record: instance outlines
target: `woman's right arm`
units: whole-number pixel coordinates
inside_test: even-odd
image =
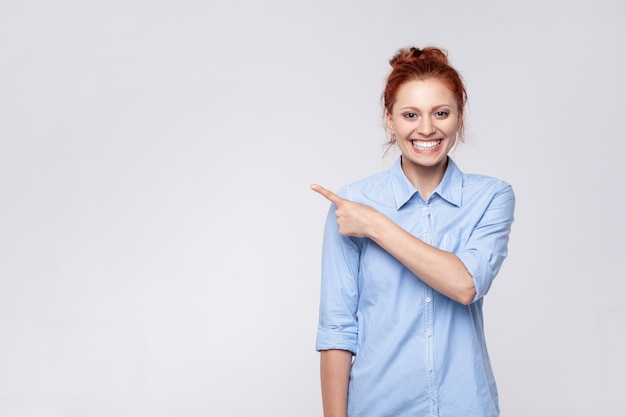
[[[320,369],[323,407],[324,417],[347,417],[347,400],[349,376],[352,360],[352,352],[344,350],[333,349],[321,351]]]
[[[320,373],[323,408],[325,417],[346,417],[347,410],[349,379],[353,356],[358,351],[358,330],[357,313],[359,298],[359,285],[358,285],[362,244],[361,239],[339,235],[335,213],[336,207],[331,204],[326,220],[323,240],[319,322],[315,349],[320,352]]]

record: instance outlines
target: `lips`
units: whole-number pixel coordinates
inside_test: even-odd
[[[438,140],[431,140],[427,141],[419,140],[414,140],[410,141],[412,142],[414,148],[420,151],[431,151],[435,149],[441,144],[442,140],[440,139]]]

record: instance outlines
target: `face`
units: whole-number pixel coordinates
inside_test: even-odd
[[[455,143],[460,121],[457,102],[453,94],[446,86],[436,79],[427,79],[418,81],[409,81],[400,86],[396,95],[396,100],[391,113],[387,112],[386,118],[388,129],[396,138],[396,142],[402,154],[402,165],[404,170],[421,174],[428,173],[434,173],[444,175],[448,153]]]

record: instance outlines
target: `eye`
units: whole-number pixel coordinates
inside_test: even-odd
[[[440,111],[435,112],[434,116],[439,119],[444,119],[448,117],[449,116],[449,112],[444,110],[440,110]]]
[[[407,119],[414,119],[418,117],[418,115],[416,113],[412,112],[405,112],[407,113],[403,113],[402,116]]]

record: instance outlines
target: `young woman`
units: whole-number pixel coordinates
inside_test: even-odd
[[[391,144],[396,144],[402,154],[391,169],[342,188],[338,195],[317,185],[311,187],[332,202],[324,234],[320,314],[316,348],[320,353],[324,416],[374,417],[389,416],[493,417],[499,415],[498,396],[485,342],[483,326],[482,301],[505,258],[514,209],[514,196],[511,186],[498,179],[462,173],[447,154],[463,135],[466,94],[459,73],[449,65],[446,53],[438,48],[400,49],[390,62],[392,68],[383,95],[385,118]]]

